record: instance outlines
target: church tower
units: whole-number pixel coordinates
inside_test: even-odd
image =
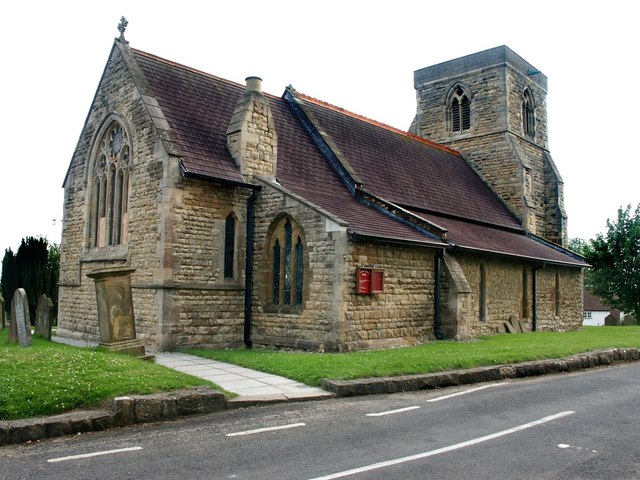
[[[425,68],[413,72],[417,99],[417,113],[411,128],[411,132],[460,151],[520,220],[523,226],[531,233],[563,246],[567,246],[566,216],[563,203],[563,182],[550,154],[548,144],[546,101],[547,77],[507,47],[501,46]]]

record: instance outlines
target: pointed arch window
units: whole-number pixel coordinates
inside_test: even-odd
[[[305,283],[304,279],[305,265],[305,249],[303,232],[294,220],[288,217],[283,217],[275,222],[272,226],[268,245],[269,259],[269,276],[270,304],[275,307],[299,307],[303,305]]]
[[[232,212],[226,217],[225,222],[224,251],[224,279],[232,279],[235,275],[235,271],[236,243],[235,239],[236,227],[236,219]]]
[[[526,88],[523,93],[522,112],[523,130],[526,136],[533,138],[535,137],[535,108],[533,96],[530,90]]]
[[[555,316],[560,316],[561,312],[561,285],[560,280],[561,282],[560,272],[556,269],[555,276],[555,293],[554,291],[555,297]]]
[[[451,93],[448,107],[449,123],[451,131],[461,133],[464,131],[469,130],[471,126],[471,105],[469,96],[461,86],[456,86]]]
[[[92,174],[93,188],[93,209],[91,221],[91,247],[100,247],[120,245],[126,243],[128,204],[128,191],[131,148],[127,133],[122,125],[117,122],[112,122],[99,141],[97,157]]]
[[[483,322],[487,320],[487,282],[486,271],[484,263],[480,265],[479,274],[479,319]]]

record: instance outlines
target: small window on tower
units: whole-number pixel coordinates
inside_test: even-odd
[[[528,88],[524,90],[523,96],[522,111],[523,130],[526,136],[533,138],[535,137],[535,108],[533,96]]]
[[[450,127],[453,132],[462,132],[471,128],[471,106],[469,97],[465,92],[462,87],[458,86],[453,91],[450,99],[448,112],[450,121]]]

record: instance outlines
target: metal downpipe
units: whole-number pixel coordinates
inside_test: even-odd
[[[435,259],[435,272],[434,313],[434,335],[438,340],[442,340],[446,338],[446,336],[442,330],[440,310],[441,300],[441,282],[442,262],[444,255],[444,250],[440,250]]]
[[[253,254],[254,250],[253,246],[254,234],[254,203],[258,196],[259,190],[255,188],[247,201],[246,253],[245,272],[245,287],[244,310],[244,328],[243,337],[246,348],[252,349],[251,331],[252,315],[252,303],[253,273]]]

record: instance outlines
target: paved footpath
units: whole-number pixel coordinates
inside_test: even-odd
[[[238,366],[183,353],[167,352],[156,352],[155,357],[155,362],[160,365],[213,382],[225,390],[237,394],[239,401],[282,401],[311,400],[334,397],[334,394],[315,387],[311,387],[287,378],[258,371]],[[91,347],[97,344],[88,342],[67,339],[53,336],[52,340],[59,342],[81,347]]]
[[[316,387],[311,387],[287,378],[234,365],[182,353],[162,352],[155,354],[156,363],[178,371],[211,381],[226,390],[234,393],[241,397],[261,397],[265,398],[272,397],[284,397],[289,400],[309,398],[320,398],[334,395]]]

